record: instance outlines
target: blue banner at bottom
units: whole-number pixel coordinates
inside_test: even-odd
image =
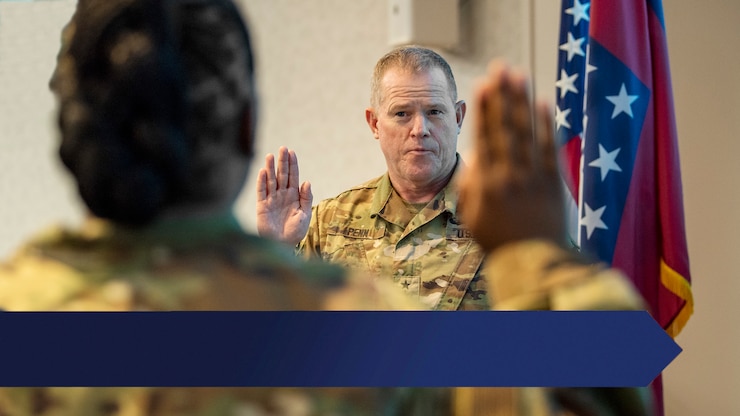
[[[427,387],[454,386],[575,386],[590,387],[647,386],[682,350],[645,311],[582,312],[285,312],[130,312],[108,313],[78,312],[0,312],[0,386],[278,386],[324,387],[329,386],[404,386]]]

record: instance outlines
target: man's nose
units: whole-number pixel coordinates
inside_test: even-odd
[[[411,133],[412,137],[425,137],[429,135],[429,131],[428,126],[429,126],[429,122],[424,114],[418,114],[414,116],[413,121]]]

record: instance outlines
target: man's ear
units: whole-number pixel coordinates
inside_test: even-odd
[[[378,124],[378,119],[373,108],[367,108],[365,111],[366,121],[372,132],[374,137],[377,139],[379,138],[378,131],[377,122]]]
[[[250,100],[243,108],[239,136],[239,149],[241,153],[248,157],[253,156],[256,129],[256,112],[252,102]]]
[[[461,129],[466,112],[466,104],[464,100],[459,100],[455,105],[456,116],[456,120],[458,127],[458,131]]]

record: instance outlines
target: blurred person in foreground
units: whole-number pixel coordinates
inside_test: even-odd
[[[14,311],[322,310],[327,309],[417,309],[416,305],[368,279],[352,279],[336,265],[303,262],[281,244],[244,233],[232,211],[248,172],[254,147],[257,101],[253,58],[247,28],[237,7],[229,0],[80,0],[69,24],[63,29],[62,44],[50,85],[59,103],[60,158],[73,177],[90,214],[80,228],[52,227],[33,238],[0,267],[0,310]],[[421,394],[389,389],[283,389],[81,388],[0,388],[0,415],[221,415],[378,414],[381,410],[394,414]],[[436,397],[436,389],[422,392]]]
[[[249,36],[238,11],[229,0],[81,0],[64,36],[51,86],[59,101],[60,157],[73,175],[91,216],[79,229],[52,228],[31,240],[0,268],[0,308],[9,311],[422,309],[403,295],[370,278],[353,278],[337,266],[299,261],[283,245],[243,233],[232,213],[233,205],[248,171],[253,145],[257,106]],[[501,281],[494,280],[496,306],[502,309],[639,308],[639,300],[619,274],[590,266],[586,268],[556,243],[562,220],[545,205],[560,204],[549,185],[556,185],[549,119],[540,111],[536,131],[532,131],[521,80],[509,85],[506,71],[491,72],[479,98],[478,154],[463,185],[464,217],[490,254],[489,268],[502,268]],[[555,414],[566,408],[575,414],[642,414],[636,406],[631,413],[618,412],[635,397],[583,390],[459,389],[452,406],[450,389],[76,388],[0,388],[0,415],[392,415]],[[534,134],[542,140],[542,154],[529,141]],[[525,226],[543,214],[537,227]],[[575,293],[589,292],[586,303]]]

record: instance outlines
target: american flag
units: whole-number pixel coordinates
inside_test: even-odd
[[[676,336],[690,317],[693,307],[683,209],[681,179],[664,18],[661,0],[562,0],[558,66],[556,122],[563,174],[572,198],[571,238],[581,251],[622,270],[630,278],[646,300],[651,314],[671,336]],[[659,376],[653,384],[657,414],[663,415],[662,382]]]
[[[655,319],[673,336],[678,334],[693,311],[682,197],[681,179],[664,19],[660,0],[563,0],[559,44],[559,63],[556,87],[556,124],[563,172],[575,209],[571,237],[581,250],[625,272],[644,296]]]

